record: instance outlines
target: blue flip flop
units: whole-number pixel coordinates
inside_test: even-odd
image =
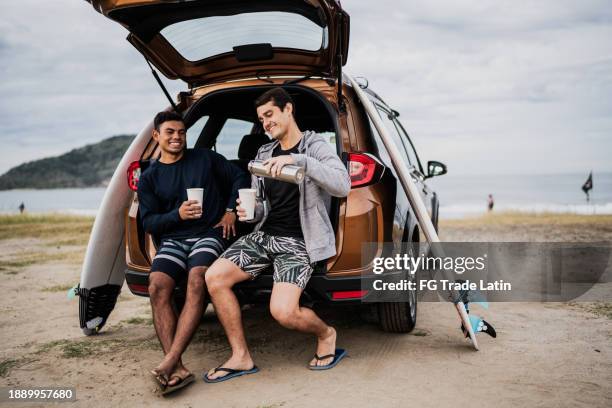
[[[334,367],[347,355],[347,351],[345,349],[337,348],[334,354],[330,354],[322,356],[315,354],[314,358],[317,360],[324,360],[333,357],[333,360],[329,364],[320,366],[314,365],[308,365],[309,370],[326,370],[330,369]]]
[[[259,370],[257,366],[255,366],[249,370],[240,370],[223,367],[219,366],[213,370],[213,374],[214,373],[221,371],[229,373],[223,377],[219,377],[215,379],[210,379],[207,372],[203,374],[203,381],[207,383],[216,383],[221,382],[237,377],[245,375],[257,373]]]

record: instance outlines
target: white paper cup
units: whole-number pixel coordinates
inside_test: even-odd
[[[197,201],[199,206],[202,207],[203,197],[203,192],[204,192],[203,188],[191,188],[187,189],[187,198],[189,201],[193,200]]]
[[[256,189],[239,189],[239,193],[240,205],[246,212],[246,216],[245,220],[252,220],[254,217],[255,204],[256,194]]]

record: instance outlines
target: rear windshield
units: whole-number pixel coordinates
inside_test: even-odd
[[[252,12],[233,15],[207,17],[178,22],[162,29],[161,33],[170,44],[187,60],[194,62],[217,55],[233,51],[233,47],[250,44],[269,43],[274,47],[315,51],[327,48],[328,36],[327,27],[321,27],[302,15],[284,12]]]

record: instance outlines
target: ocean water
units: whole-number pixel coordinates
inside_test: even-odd
[[[20,203],[24,203],[26,211],[30,213],[62,213],[84,215],[95,215],[102,200],[106,189],[102,187],[100,188],[80,188],[58,189],[21,189],[0,191],[0,213],[18,213]]]
[[[428,179],[427,183],[437,192],[440,198],[440,216],[446,218],[458,218],[481,215],[487,212],[487,194],[492,194],[495,202],[494,211],[517,211],[537,213],[543,212],[589,214],[612,214],[612,173],[593,173],[593,188],[590,192],[590,200],[587,204],[586,197],[581,188],[589,174],[529,175],[498,175],[464,176],[448,174]]]
[[[495,201],[494,211],[514,210],[529,212],[546,212],[590,214],[612,214],[612,173],[594,173],[593,178],[594,187],[591,191],[591,201],[587,204],[581,188],[588,174],[542,175],[531,175],[527,176],[507,175],[459,176],[451,173],[427,180],[428,185],[436,191],[441,199],[440,216],[445,219],[475,216],[485,214],[488,194],[493,194]],[[74,214],[95,215],[104,195],[105,188],[84,188],[86,189],[20,190],[0,191],[0,213],[17,213],[19,204],[24,201],[27,211],[33,213],[57,212]]]

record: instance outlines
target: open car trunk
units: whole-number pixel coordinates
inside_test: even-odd
[[[305,75],[336,78],[347,61],[349,38],[349,17],[335,0],[96,0],[88,0],[97,11],[129,30],[128,41],[169,79],[181,79],[193,87],[214,81],[269,75]]]
[[[190,107],[184,114],[187,130],[187,146],[194,148],[209,148],[215,150],[246,172],[248,162],[254,158],[259,147],[271,140],[263,131],[256,115],[254,100],[272,86],[261,85],[217,90],[203,96]],[[291,95],[294,100],[296,108],[295,114],[298,125],[302,130],[312,130],[324,136],[333,148],[341,155],[341,144],[337,137],[339,131],[336,111],[326,99],[315,91],[307,87],[298,85],[283,86]],[[137,227],[127,229],[129,235],[137,232],[138,236],[127,237],[132,244],[127,248],[133,256],[128,257],[133,260],[140,259],[143,264],[134,265],[140,270],[148,270],[154,252],[148,242],[157,243],[155,239],[144,233],[139,217],[135,214],[130,214],[127,223]],[[332,197],[329,216],[338,236],[337,228],[339,215],[339,199]],[[238,223],[238,234],[243,235],[252,231],[254,224]],[[144,164],[159,157],[159,150],[147,148],[152,154],[141,157]],[[328,260],[317,266],[314,273],[325,273]],[[138,198],[135,194],[135,204]],[[136,248],[137,241],[140,248]]]

